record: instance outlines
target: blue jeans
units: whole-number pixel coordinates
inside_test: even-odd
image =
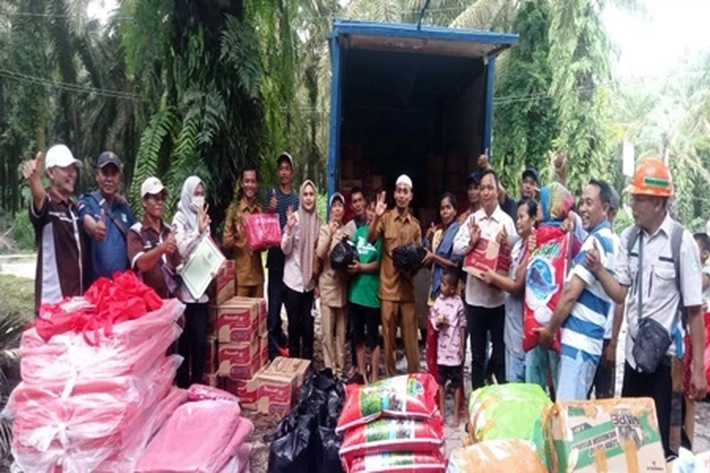
[[[281,309],[285,299],[286,291],[286,287],[283,281],[283,272],[269,270],[268,277],[268,316],[267,323],[268,331],[269,359],[272,360],[279,354],[279,347],[283,345],[283,333],[281,317]]]
[[[589,356],[578,349],[574,357],[564,354],[560,355],[559,370],[559,376],[556,391],[556,401],[581,401],[587,399],[587,395],[592,384],[598,363]]]
[[[541,346],[538,346],[526,353],[526,363],[525,378],[527,383],[531,383],[538,384],[546,393],[548,385],[548,376],[550,373],[554,385],[558,379],[558,366],[559,358],[556,352]]]
[[[517,383],[522,383],[526,381],[526,355],[517,355],[508,349],[506,347],[505,355],[506,382]]]

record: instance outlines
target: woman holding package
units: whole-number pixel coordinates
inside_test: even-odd
[[[322,266],[322,271],[318,279],[322,328],[322,343],[325,368],[331,368],[336,376],[340,376],[344,371],[345,357],[345,340],[347,324],[346,304],[347,288],[347,272],[332,269],[330,258],[331,253],[336,246],[345,237],[351,238],[350,230],[342,224],[345,211],[345,200],[342,194],[336,192],[331,197],[329,203],[331,218],[330,222],[321,226],[316,249],[316,255]]]
[[[179,388],[186,388],[195,383],[202,383],[207,349],[208,298],[206,294],[196,299],[183,283],[180,290],[179,299],[186,304],[184,329],[178,341],[178,352],[184,359],[178,370],[177,377],[177,383]],[[178,251],[183,261],[187,260],[202,238],[210,234],[210,218],[208,214],[208,206],[205,202],[205,185],[198,176],[190,176],[184,183],[173,222]]]
[[[512,263],[507,277],[489,269],[483,276],[486,283],[500,288],[506,292],[504,334],[506,381],[511,382],[517,382],[521,383],[526,381],[526,355],[523,349],[523,311],[525,284],[525,276],[529,260],[530,253],[534,248],[534,242],[529,239],[534,234],[538,213],[538,204],[533,199],[518,201],[516,227],[520,239],[516,241],[512,249],[511,256]]]
[[[291,207],[287,211],[287,222],[281,239],[281,248],[285,256],[284,276],[283,280],[286,287],[285,305],[288,319],[288,339],[289,357],[312,359],[314,334],[312,309],[313,309],[316,280],[314,276],[314,257],[319,232],[322,222],[316,211],[316,185],[310,180],[306,180],[300,187],[300,206],[296,213]]]
[[[453,242],[461,224],[456,219],[457,200],[453,194],[447,192],[439,199],[439,208],[440,224],[429,229],[426,235],[425,244],[427,248],[427,254],[424,260],[424,264],[432,266],[432,284],[428,304],[430,308],[434,303],[440,292],[442,275],[447,268],[458,268],[463,258],[453,254]],[[427,370],[438,380],[437,365],[437,333],[429,322],[427,328],[426,350]]]

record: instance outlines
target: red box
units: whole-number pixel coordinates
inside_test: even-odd
[[[245,304],[237,298],[233,298],[216,308],[217,316],[217,322],[216,326],[219,343],[242,342],[247,342],[256,338],[258,330],[258,306],[253,304]]]
[[[218,306],[235,296],[235,269],[233,260],[227,260],[221,267],[214,279],[214,288],[210,293],[210,304]]]
[[[218,354],[218,375],[233,379],[249,379],[254,376],[261,366],[261,360],[259,350],[259,338],[254,338],[251,342],[247,342],[219,345]]]
[[[311,361],[303,359],[296,358],[276,357],[264,370],[265,375],[279,376],[283,377],[294,378],[295,382],[294,386],[297,390],[303,384],[306,374],[311,366]]]
[[[242,408],[248,410],[256,410],[259,399],[259,384],[258,377],[260,372],[249,380],[234,380],[226,379],[224,383],[232,390],[227,390],[238,397]]]
[[[508,273],[511,262],[510,245],[502,246],[494,240],[480,239],[474,249],[467,254],[463,263],[463,270],[472,275],[481,279],[489,269],[498,272]]]
[[[267,404],[271,403],[284,405],[293,403],[295,390],[295,376],[281,375],[273,373],[261,372],[258,377],[259,383],[259,393],[260,403],[262,403],[262,399],[266,399]]]

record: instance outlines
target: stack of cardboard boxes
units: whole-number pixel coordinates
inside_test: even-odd
[[[243,409],[281,415],[287,414],[295,403],[298,391],[310,366],[310,361],[279,357],[269,364],[268,353],[267,308],[266,299],[235,297],[234,272],[233,261],[227,261],[215,279],[215,289],[211,295],[209,310],[209,335],[204,384],[222,388],[238,396]]]

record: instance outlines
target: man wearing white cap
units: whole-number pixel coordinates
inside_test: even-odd
[[[418,343],[418,323],[416,315],[416,301],[413,274],[401,271],[394,267],[392,255],[395,248],[408,243],[421,244],[422,239],[420,222],[408,211],[413,196],[411,179],[406,175],[402,175],[397,179],[394,195],[396,207],[387,211],[386,196],[385,191],[379,195],[376,207],[375,218],[369,227],[367,239],[372,243],[383,237],[383,253],[381,262],[379,295],[381,300],[381,306],[385,367],[387,376],[396,375],[395,358],[395,342],[397,326],[401,329],[409,373],[416,373],[420,370]]]
[[[168,190],[157,177],[149,177],[141,184],[141,196],[144,215],[142,221],[135,224],[130,228],[127,238],[127,254],[130,266],[142,280],[145,284],[154,289],[159,296],[164,299],[175,296],[174,290],[180,289],[172,286],[171,276],[175,271],[180,262],[176,240],[171,230],[162,219],[166,199],[168,194]]]
[[[83,245],[79,215],[71,196],[74,191],[79,168],[82,164],[65,145],[55,145],[48,149],[46,157],[39,151],[34,159],[23,163],[23,177],[27,180],[32,196],[30,207],[30,219],[34,228],[38,251],[35,282],[35,314],[37,315],[41,304],[57,302],[68,296],[81,296],[84,290]],[[42,183],[41,176],[43,164],[51,186],[46,190]]]

